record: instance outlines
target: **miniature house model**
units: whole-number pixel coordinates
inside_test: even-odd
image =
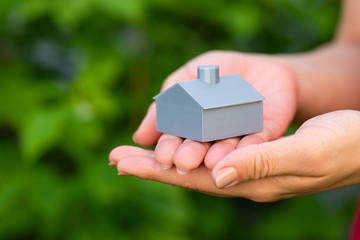
[[[179,82],[175,84],[163,92],[154,97],[156,101],[156,121],[158,131],[203,142],[212,141],[231,137],[240,136],[260,131],[263,129],[263,96],[238,74],[234,74],[219,76],[219,66],[208,65],[208,66],[198,66],[198,79],[189,81]]]

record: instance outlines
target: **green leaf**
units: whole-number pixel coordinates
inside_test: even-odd
[[[46,15],[51,5],[51,2],[46,0],[31,0],[27,1],[19,1],[19,2],[13,10],[18,14],[23,15],[21,16],[25,17],[28,22],[36,20]]]
[[[95,4],[106,13],[109,15],[114,17],[120,20],[125,20],[133,22],[135,22],[139,20],[143,17],[144,13],[144,5],[142,0],[133,0],[129,1],[119,0],[105,0],[97,1],[95,0],[94,3]]]
[[[251,37],[258,33],[261,28],[263,23],[263,19],[261,11],[258,6],[253,4],[243,3],[239,3],[228,7],[223,11],[219,12],[218,15],[219,21],[223,22],[225,27],[226,27],[228,32],[232,35],[240,35],[244,37]]]
[[[77,1],[69,0],[56,0],[52,6],[52,13],[55,20],[61,26],[69,26],[73,27],[75,26],[80,22],[89,14],[92,9],[91,0],[75,0]]]
[[[63,108],[59,108],[55,109],[46,109],[42,111],[37,112],[32,116],[28,120],[28,122],[25,127],[21,133],[21,148],[24,159],[28,162],[34,162],[38,160],[41,156],[41,155],[52,147],[59,141],[63,134],[66,121],[66,113]]]

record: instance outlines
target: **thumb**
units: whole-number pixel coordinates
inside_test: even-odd
[[[154,101],[150,106],[143,120],[138,128],[134,134],[133,137],[134,142],[138,143],[139,145],[148,147],[156,144],[160,137],[162,133],[158,132],[156,128],[156,106]],[[187,64],[177,70],[168,77],[163,84],[161,91],[163,91],[170,87],[177,82],[189,80],[196,78],[196,66],[191,65]],[[191,68],[194,68],[193,71],[188,70]]]
[[[140,125],[133,135],[133,140],[134,142],[139,144],[139,145],[148,147],[153,145],[157,142],[160,137],[161,133],[157,131],[156,126],[156,106],[153,102],[150,106],[146,115],[142,121]]]
[[[283,138],[273,141],[254,145],[250,145],[236,150],[228,154],[215,165],[212,173],[214,182],[218,188],[228,188],[238,183],[250,180],[256,180],[272,176],[289,175],[293,175],[302,176],[310,174],[309,170],[312,162],[310,154],[316,147],[312,140],[310,139],[303,138],[301,134],[298,134]]]

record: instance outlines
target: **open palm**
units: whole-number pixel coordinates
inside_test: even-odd
[[[259,55],[252,55],[233,52],[213,51],[199,56],[192,60],[172,74],[167,78],[163,85],[162,91],[173,85],[175,83],[181,81],[196,79],[197,66],[202,65],[219,65],[220,69],[220,75],[238,73],[265,97],[263,108],[264,126],[263,131],[242,137],[235,137],[217,141],[213,143],[203,143],[167,134],[163,134],[156,131],[156,123],[155,104],[151,105],[143,121],[134,135],[134,140],[142,146],[149,146],[157,144],[154,154],[155,158],[162,168],[169,169],[175,164],[177,169],[180,174],[184,174],[198,167],[204,162],[206,167],[211,170],[218,161],[226,155],[238,148],[252,144],[256,144],[273,140],[278,138],[285,132],[295,113],[297,102],[297,90],[296,79],[289,70],[270,58]],[[113,151],[114,154],[119,156],[111,158],[112,164],[116,165],[118,160],[125,157],[137,155],[138,148],[120,148]]]
[[[234,150],[219,161],[210,174],[204,165],[195,169],[185,176],[178,175],[175,169],[164,170],[157,164],[152,151],[130,146],[124,146],[114,149],[110,156],[110,161],[118,161],[117,167],[120,174],[133,175],[140,178],[153,180],[214,195],[232,197],[242,197],[261,202],[267,202],[297,196],[307,195],[330,190],[359,183],[360,155],[359,141],[360,133],[354,130],[359,126],[360,118],[360,112],[352,110],[343,110],[329,113],[315,117],[305,122],[294,135],[255,145],[251,145]],[[219,176],[228,168],[233,169],[233,173],[224,177]]]

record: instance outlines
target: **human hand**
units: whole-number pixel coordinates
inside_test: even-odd
[[[297,196],[311,194],[360,183],[360,132],[356,130],[360,127],[360,111],[344,110],[321,115],[311,119],[304,123],[294,135],[286,137],[273,141],[242,147],[223,157],[214,167],[211,174],[203,165],[184,176],[177,174],[174,167],[167,170],[162,169],[156,161],[154,152],[130,146],[122,146],[113,150],[110,155],[110,161],[117,164],[118,172],[123,175],[132,175],[145,179],[153,180],[210,194],[231,197],[242,197],[261,202],[275,201],[281,199]]]
[[[231,52],[226,52],[214,51],[199,56],[191,61],[169,76],[163,84],[162,91],[180,81],[196,79],[197,67],[199,65],[212,64],[220,66],[220,75],[235,73],[239,73],[241,75],[265,97],[263,107],[264,127],[263,131],[248,135],[242,138],[238,137],[217,141],[213,144],[208,142],[204,143],[182,138],[167,134],[163,134],[156,131],[156,113],[154,104],[151,105],[143,121],[133,136],[135,142],[143,146],[150,146],[157,143],[155,152],[156,158],[160,165],[165,169],[170,168],[175,163],[179,173],[183,174],[198,167],[203,161],[208,169],[212,169],[217,161],[235,149],[246,145],[259,143],[269,141],[277,138],[285,132],[293,117],[296,109],[297,94],[295,78],[289,70],[270,58],[262,55],[254,55]]]

